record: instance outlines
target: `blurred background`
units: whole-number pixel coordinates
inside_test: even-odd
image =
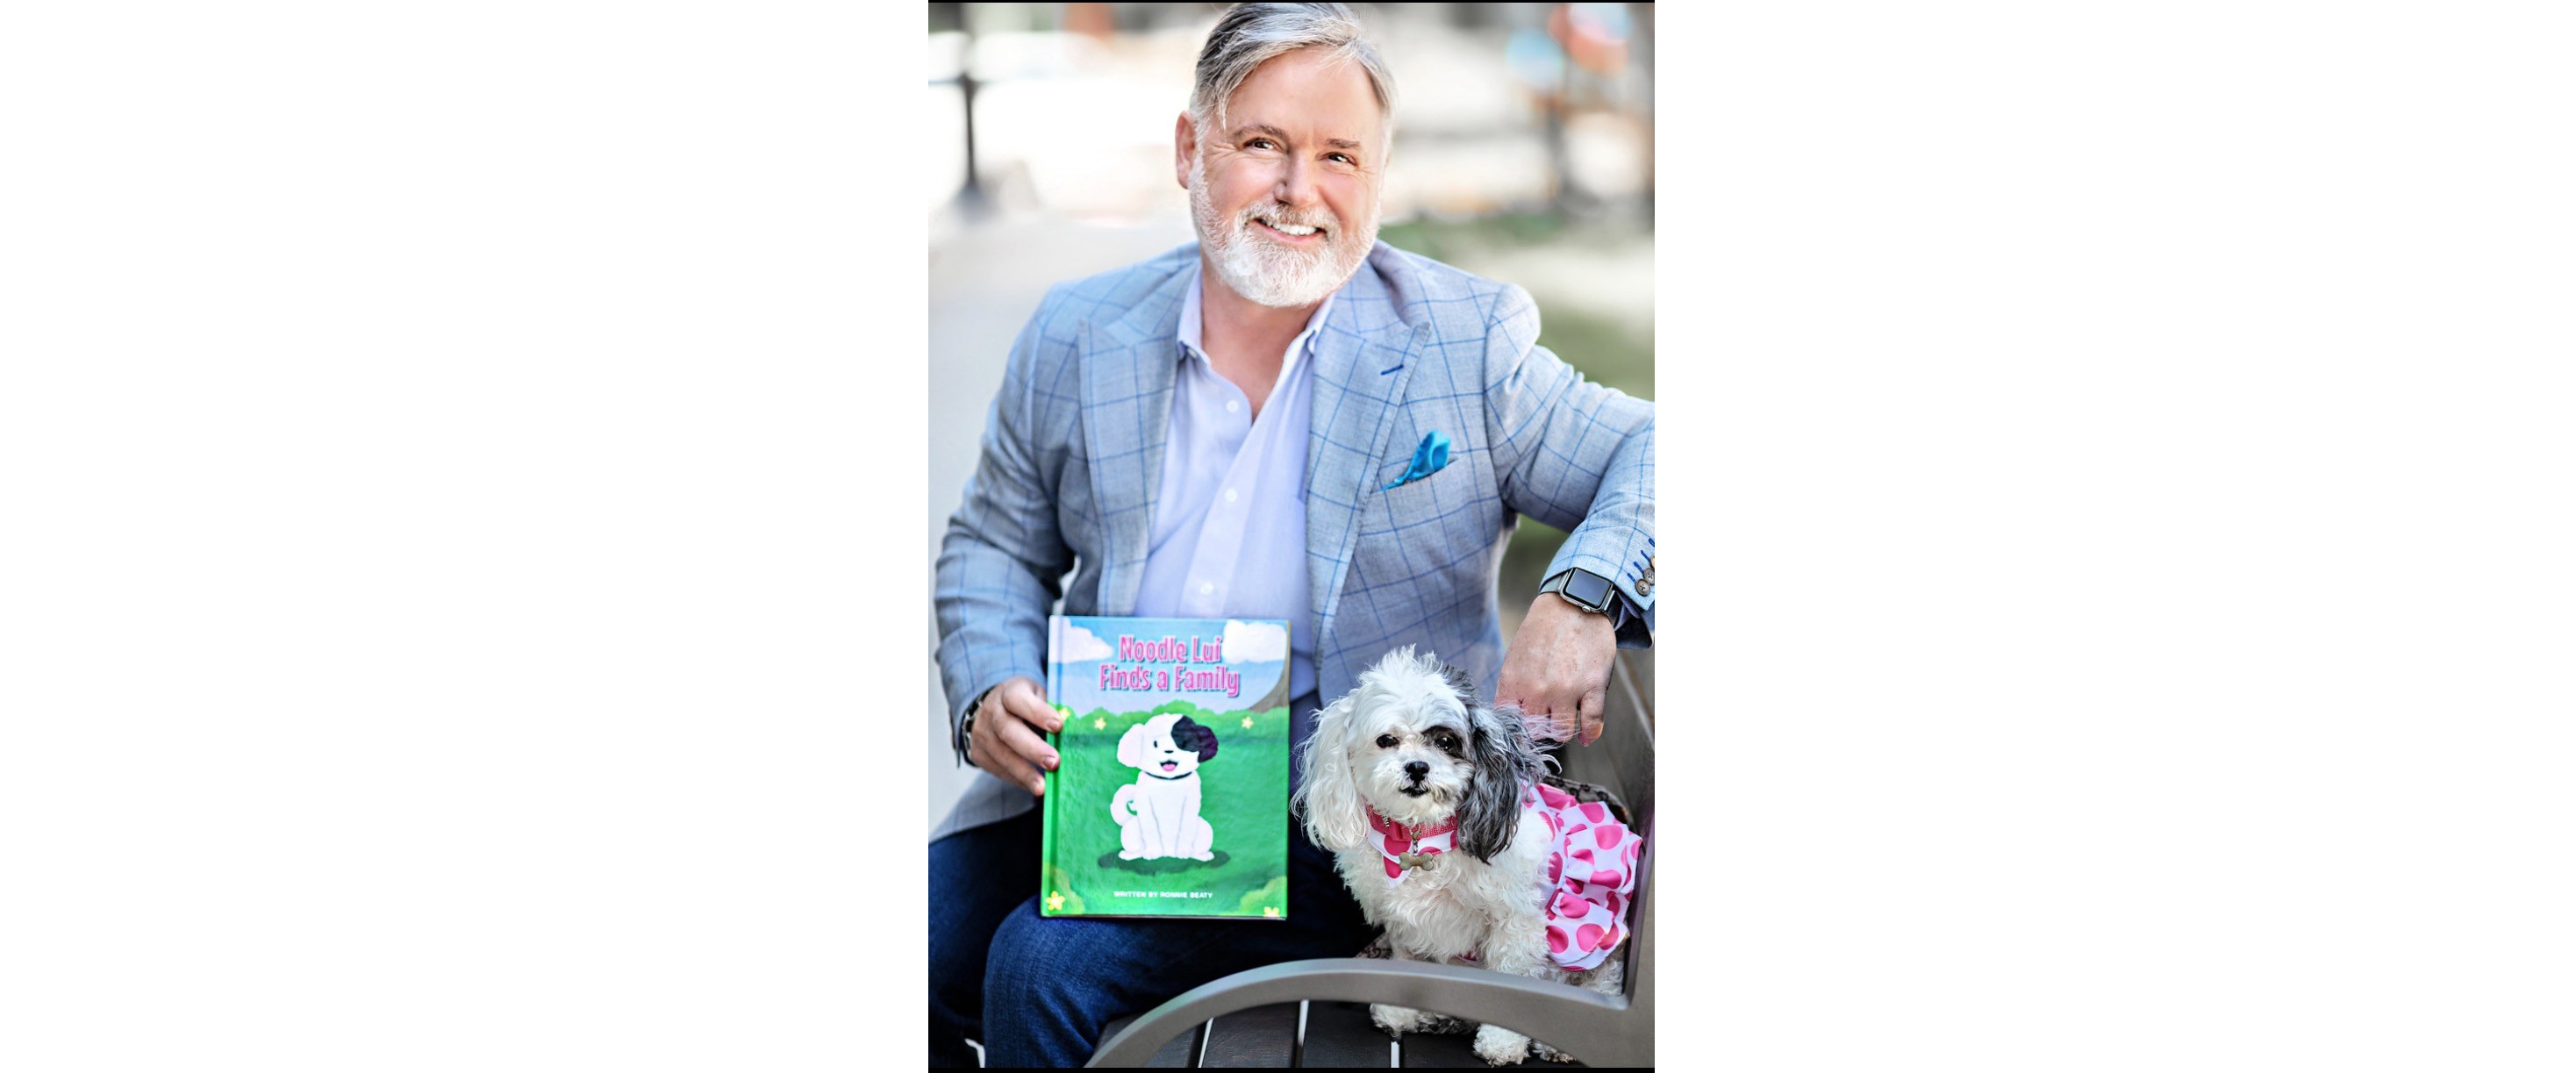
[[[1172,167],[1174,118],[1187,106],[1197,52],[1225,4],[1079,3],[929,4],[928,73],[921,142],[905,165],[919,173],[930,223],[929,494],[925,556],[935,561],[939,540],[975,465],[984,418],[1011,343],[1050,285],[1143,260],[1196,239]],[[1397,89],[1396,137],[1383,190],[1382,241],[1531,291],[1542,313],[1541,343],[1593,379],[1640,398],[1653,399],[1653,12],[1651,4],[1353,4],[1391,69]],[[1517,627],[1564,532],[1523,519],[1499,579],[1506,637]],[[975,773],[954,761],[936,663],[928,668],[930,824],[943,817]],[[937,625],[925,606],[932,651]]]

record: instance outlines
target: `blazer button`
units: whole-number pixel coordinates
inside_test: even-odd
[[[1654,583],[1650,576],[1638,580],[1635,587],[1638,595],[1642,597],[1650,594]]]

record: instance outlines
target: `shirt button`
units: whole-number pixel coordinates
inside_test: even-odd
[[[1224,501],[1230,504],[1237,501],[1238,495],[1236,490],[1230,488],[1223,491],[1223,495]]]
[[[1236,413],[1240,411],[1242,404],[1240,400],[1230,399],[1225,402],[1225,410],[1230,414]]]
[[[1202,595],[1208,595],[1213,593],[1213,584],[1204,582],[1199,586],[1199,590]]]

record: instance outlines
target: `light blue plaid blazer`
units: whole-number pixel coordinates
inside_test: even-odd
[[[1646,619],[1623,630],[1623,645],[1643,646],[1651,629],[1654,499],[1653,405],[1589,381],[1537,342],[1541,317],[1527,292],[1380,243],[1341,292],[1314,351],[1306,498],[1310,622],[1291,624],[1316,639],[1316,689],[1327,702],[1354,687],[1356,674],[1389,650],[1411,643],[1463,669],[1491,696],[1502,660],[1496,581],[1507,537],[1522,514],[1571,532],[1545,575],[1578,566],[1612,579]],[[1017,674],[1045,680],[1045,621],[1060,596],[1063,614],[1132,615],[1146,561],[1178,362],[1177,322],[1199,249],[1192,243],[1142,263],[1053,288],[1015,341],[984,435],[981,459],[944,537],[935,577],[939,664],[953,729],[968,707],[994,684]],[[1028,795],[988,776],[951,818],[943,832],[1005,817],[1030,803]],[[1424,436],[1437,430],[1451,440],[1449,462],[1433,475],[1398,485]]]

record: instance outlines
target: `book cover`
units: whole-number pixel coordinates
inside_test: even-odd
[[[1053,616],[1050,622],[1047,694],[1065,724],[1050,740],[1061,757],[1042,798],[1041,909],[1046,916],[1172,916],[1286,919],[1290,730],[1287,622],[1279,620]]]

